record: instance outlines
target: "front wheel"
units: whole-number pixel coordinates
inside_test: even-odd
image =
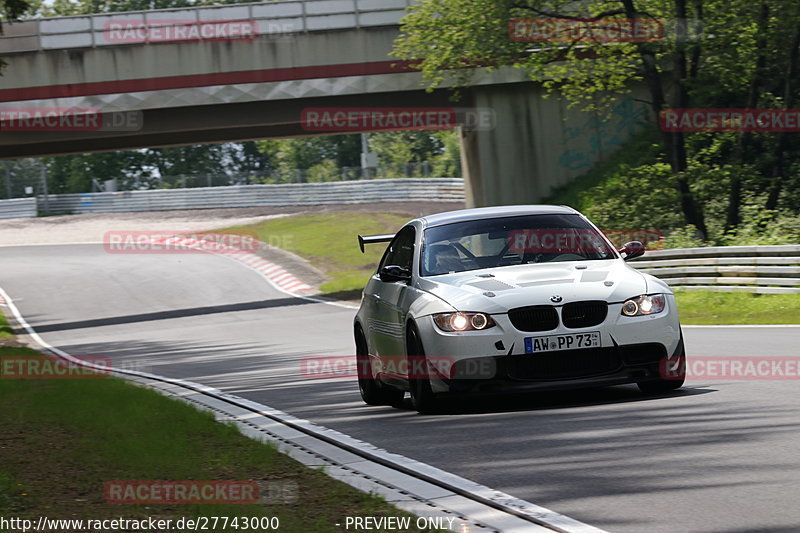
[[[411,324],[407,333],[407,353],[409,372],[408,376],[412,406],[421,414],[431,414],[436,412],[440,406],[438,401],[432,390],[428,376],[429,370],[426,359],[424,350],[417,329]]]
[[[364,402],[369,405],[397,405],[401,403],[404,396],[404,392],[399,390],[389,388],[381,384],[372,372],[372,367],[368,352],[366,341],[362,330],[359,326],[355,331],[357,375],[360,394]]]

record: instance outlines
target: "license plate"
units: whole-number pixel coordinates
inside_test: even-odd
[[[525,353],[537,353],[586,348],[596,348],[601,346],[599,331],[586,333],[555,335],[525,338]]]

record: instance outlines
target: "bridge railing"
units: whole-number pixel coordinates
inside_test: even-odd
[[[240,22],[248,24],[247,33],[252,32],[254,37],[281,39],[297,33],[378,26],[397,25],[415,0],[296,0],[286,1],[189,8],[110,13],[65,17],[48,18],[3,24],[4,33],[0,38],[0,55],[41,50],[83,48],[183,41],[183,39],[165,40],[162,32],[158,39],[152,38],[153,28],[176,27],[207,24]],[[138,29],[148,30],[139,34]]]
[[[647,252],[643,257],[631,261],[630,265],[661,279],[673,287],[679,287],[689,290],[699,290],[719,292],[747,292],[763,294],[790,293],[800,293],[800,244],[792,245],[730,246],[662,250]]]

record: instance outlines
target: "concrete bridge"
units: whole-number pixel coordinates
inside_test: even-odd
[[[567,110],[559,99],[542,99],[543,89],[514,70],[479,71],[460,101],[454,105],[446,88],[426,93],[420,75],[407,63],[388,56],[399,33],[399,22],[412,0],[304,0],[55,18],[5,24],[0,43],[0,57],[8,64],[0,81],[0,110],[5,118],[24,116],[32,110],[84,109],[98,111],[101,122],[81,125],[68,121],[54,126],[3,122],[0,126],[0,159],[148,147],[352,132],[359,128],[339,122],[313,132],[304,121],[309,109],[410,108],[460,108],[490,110],[494,117],[493,127],[461,128],[462,158],[469,205],[489,205],[538,202],[556,186],[589,169],[595,161],[618,147],[637,130],[647,111],[630,99],[620,103],[611,121]]]

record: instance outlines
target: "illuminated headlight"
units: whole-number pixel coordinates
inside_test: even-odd
[[[459,312],[457,313],[445,313],[433,315],[434,322],[441,330],[449,332],[455,332],[477,330],[483,330],[496,326],[494,320],[488,315],[481,313]]]
[[[624,301],[622,308],[622,314],[629,317],[658,314],[665,309],[666,301],[664,294],[656,294],[652,295],[644,295]]]

